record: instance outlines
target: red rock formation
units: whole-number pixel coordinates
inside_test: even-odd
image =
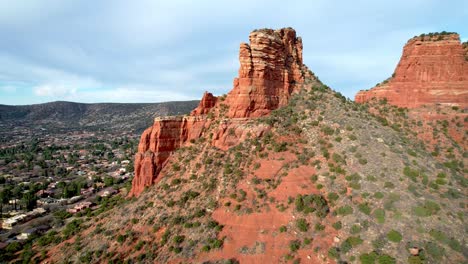
[[[205,92],[200,102],[198,107],[192,111],[190,115],[194,116],[197,115],[203,115],[208,113],[210,109],[214,107],[215,106],[217,101],[217,97],[213,96],[213,94],[208,92]]]
[[[299,89],[306,77],[312,77],[311,73],[303,63],[302,54],[302,41],[300,37],[296,37],[296,32],[290,28],[277,30],[265,29],[252,32],[249,37],[250,45],[243,42],[240,46],[239,58],[240,64],[239,77],[234,79],[234,87],[225,100],[230,107],[228,114],[230,118],[245,117],[257,117],[266,115],[272,110],[282,106],[286,105],[291,94]]]
[[[177,149],[186,142],[200,137],[205,129],[210,123],[208,120],[194,116],[188,116],[184,117],[174,117],[156,118],[152,127],[145,130],[142,134],[135,159],[135,176],[132,182],[132,188],[129,196],[137,196],[143,191],[145,187],[150,186],[154,183],[165,162],[170,156],[173,151]]]
[[[191,112],[190,116],[182,117],[156,118],[152,127],[148,128],[142,135],[135,160],[135,176],[132,183],[131,196],[137,196],[143,191],[145,187],[154,184],[159,173],[172,152],[191,140],[200,138],[212,123],[212,117],[220,119],[228,110],[227,115],[230,119],[220,121],[218,127],[212,128],[213,137],[211,143],[215,147],[225,150],[238,144],[250,136],[256,137],[260,136],[270,128],[265,125],[250,126],[248,117],[257,117],[267,115],[270,111],[287,104],[289,98],[293,92],[298,91],[306,79],[318,83],[318,81],[302,62],[302,42],[293,29],[288,28],[278,30],[264,29],[252,32],[249,37],[250,44],[241,44],[239,57],[240,61],[239,78],[234,79],[234,88],[227,96],[223,102],[209,92],[205,93],[198,107]],[[206,114],[212,113],[210,117]]]
[[[355,97],[356,102],[362,103],[375,98],[379,99],[386,98],[389,103],[401,107],[415,108],[422,105],[431,104],[456,105],[464,108],[468,107],[468,48],[462,46],[458,34],[450,34],[448,35],[440,35],[417,37],[410,39],[405,46],[403,50],[403,54],[392,78],[382,84],[375,87],[367,91],[360,91]]]
[[[246,119],[242,119],[238,119],[224,120],[220,122],[219,126],[216,130],[211,143],[214,146],[222,150],[227,150],[231,147],[235,146],[239,143],[242,142],[250,137],[256,138],[261,137],[264,133],[270,129],[270,127],[264,124],[258,124],[254,126],[246,123]]]

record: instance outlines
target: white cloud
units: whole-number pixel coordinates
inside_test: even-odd
[[[253,29],[266,27],[277,28],[290,26],[296,29],[304,44],[304,62],[326,83],[353,98],[354,91],[377,83],[391,74],[399,58],[404,42],[413,36],[425,32],[446,30],[459,32],[465,42],[467,35],[465,23],[468,6],[468,1],[455,1],[451,6],[442,1],[416,0],[412,1],[398,0],[386,3],[379,1],[328,1],[324,0],[308,1],[292,1],[286,5],[280,0],[238,1],[164,1],[142,0],[137,2],[123,0],[95,1],[91,4],[84,1],[41,0],[19,1],[0,0],[0,30],[7,38],[0,42],[0,92],[7,92],[2,86],[17,86],[19,91],[33,88],[32,97],[22,101],[69,100],[88,102],[104,101],[127,102],[152,102],[170,100],[199,99],[204,90],[223,93],[229,90],[239,65],[238,58],[238,43],[248,41],[248,33]]]
[[[66,97],[75,95],[77,92],[77,88],[73,88],[62,85],[44,84],[33,88],[34,93],[39,96],[60,97]]]
[[[199,98],[179,92],[162,88],[150,87],[144,87],[137,85],[133,85],[129,84],[121,87],[117,87],[103,90],[95,90],[91,89],[85,90],[79,89],[74,95],[69,97],[70,100],[82,102],[116,102],[139,103],[149,103],[169,101],[175,101],[194,100]]]

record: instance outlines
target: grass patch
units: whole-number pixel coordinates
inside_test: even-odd
[[[397,243],[401,242],[402,238],[403,238],[401,234],[397,231],[395,230],[391,230],[387,235],[388,240],[392,242]]]
[[[425,202],[423,205],[417,206],[413,208],[413,213],[417,216],[422,217],[426,217],[437,214],[440,210],[440,206],[435,202],[431,201],[425,201]]]
[[[385,221],[385,210],[380,208],[376,209],[373,213],[373,214],[376,219],[378,223],[383,224]]]
[[[353,208],[351,206],[347,205],[345,206],[339,207],[336,211],[336,212],[338,215],[342,215],[343,216],[348,215],[353,213]]]

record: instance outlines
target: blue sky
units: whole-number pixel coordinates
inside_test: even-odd
[[[468,35],[468,1],[443,1],[427,0],[361,1],[357,0],[263,1],[166,1],[144,0],[136,1],[118,0],[86,1],[40,0],[18,1],[0,0],[0,104],[27,104],[61,100],[84,102],[154,102],[199,99],[205,89],[219,95],[228,92],[232,87],[232,81],[238,70],[238,50],[240,42],[247,42],[250,31],[257,28],[270,28],[293,27],[303,39],[304,49],[304,62],[322,81],[351,98],[358,90],[369,88],[391,75],[400,57],[403,46],[408,39],[418,34],[445,30],[458,32],[466,42]]]

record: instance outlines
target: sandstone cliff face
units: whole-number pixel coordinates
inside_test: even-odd
[[[192,111],[190,115],[194,116],[198,115],[202,115],[207,114],[210,110],[212,108],[216,105],[217,99],[212,93],[206,92],[205,92],[197,108]]]
[[[146,187],[155,183],[161,170],[168,159],[175,150],[191,141],[199,138],[209,131],[212,146],[225,150],[238,144],[249,137],[259,137],[270,128],[264,125],[254,125],[249,123],[249,118],[263,116],[280,107],[286,105],[292,93],[298,91],[306,79],[318,83],[318,81],[302,62],[302,41],[291,28],[277,30],[265,29],[252,32],[249,37],[250,44],[241,43],[239,56],[240,64],[239,77],[234,79],[234,88],[223,101],[206,91],[198,107],[191,112],[190,116],[181,117],[157,118],[152,127],[148,128],[142,135],[135,159],[135,176],[132,183],[131,196],[138,196]]]
[[[230,118],[243,117],[257,117],[266,115],[272,110],[287,104],[289,98],[292,92],[296,91],[304,81],[306,77],[312,77],[311,73],[303,63],[302,54],[302,41],[300,37],[296,37],[296,32],[290,28],[275,30],[266,29],[252,32],[249,37],[250,45],[243,42],[240,46],[239,58],[240,64],[239,77],[234,79],[234,88],[228,95],[226,101],[230,108],[228,114]]]
[[[135,159],[135,176],[132,183],[132,188],[130,195],[138,196],[143,191],[145,187],[150,186],[155,182],[157,176],[172,152],[188,141],[199,138],[210,123],[209,120],[195,116],[186,116],[184,117],[174,117],[156,118],[152,127],[145,130],[142,134]]]
[[[461,44],[458,34],[450,34],[448,35],[440,35],[416,37],[408,41],[403,50],[403,54],[392,78],[382,84],[367,91],[360,91],[355,98],[356,102],[362,103],[375,98],[379,99],[386,98],[389,103],[401,107],[415,108],[424,105],[431,104],[454,105],[464,108],[468,107],[468,49]]]

